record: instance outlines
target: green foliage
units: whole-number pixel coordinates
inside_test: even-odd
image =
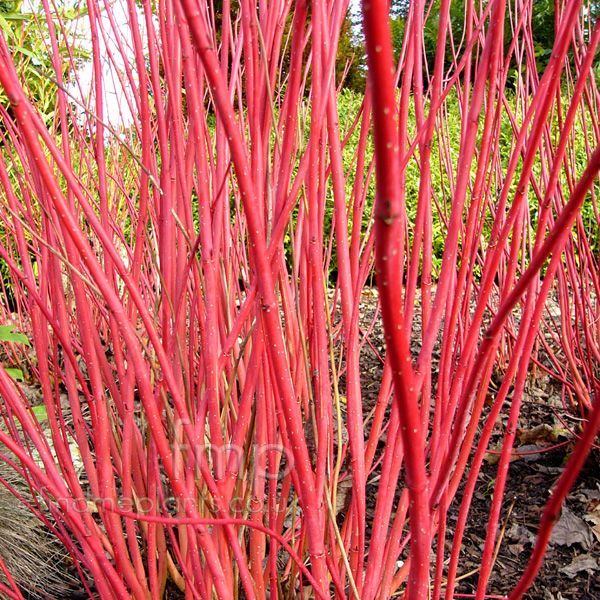
[[[366,82],[366,52],[363,39],[357,34],[351,19],[348,15],[343,22],[338,45],[338,50],[336,62],[336,81],[339,85],[341,82],[344,88],[355,92],[364,93]]]
[[[18,333],[13,333],[14,327],[13,325],[2,325],[0,328],[0,342],[9,342],[22,343],[30,346],[29,340],[25,335]]]
[[[23,381],[24,379],[24,375],[22,371],[22,370],[14,368],[6,368],[5,370],[7,374],[13,378],[14,379],[19,381]]]
[[[534,6],[534,11],[531,17],[531,28],[533,47],[538,74],[542,73],[546,67],[550,58],[555,38],[555,4],[553,0],[538,0]],[[444,69],[445,73],[452,68],[453,59],[452,48],[454,48],[459,61],[467,43],[464,27],[467,4],[464,0],[453,0],[450,4],[450,12],[449,16],[451,33],[447,37]],[[439,26],[440,0],[434,0],[424,25],[424,66],[431,76],[433,72],[436,49],[439,36]],[[409,3],[405,0],[392,0],[390,11],[390,24],[396,59],[398,59],[401,51],[409,10]],[[505,21],[505,52],[513,41],[513,35],[511,27],[511,12],[507,10]],[[516,64],[513,60],[509,68],[508,81],[512,79]]]
[[[57,91],[55,70],[50,53],[50,32],[44,13],[23,12],[22,7],[22,0],[3,0],[0,4],[0,27],[11,51],[18,73],[30,97],[46,124],[50,123],[55,116]],[[81,44],[67,44],[63,38],[60,24],[75,22],[85,11],[61,4],[52,24],[58,40],[62,73],[62,79],[67,80],[71,69],[70,54],[74,56],[76,68],[88,59],[88,53],[81,48]],[[0,90],[0,103],[6,107],[10,106],[3,90]]]
[[[452,207],[452,186],[460,154],[462,117],[457,95],[453,90],[448,98],[444,124],[435,128],[432,142],[431,153],[432,230],[434,281],[441,266],[446,238],[446,223]],[[349,136],[343,149],[342,158],[346,184],[345,189],[349,220],[349,236],[356,225],[360,227],[362,237],[368,232],[375,195],[375,177],[368,182],[362,222],[358,224],[352,222],[352,207],[356,173],[354,168],[360,135],[358,126]],[[409,231],[409,242],[412,243],[412,228],[416,218],[421,172],[418,148],[406,167],[406,207]],[[497,195],[506,183],[505,179],[511,155],[514,132],[510,119],[505,113],[500,123],[499,148],[501,170],[492,175],[491,187]],[[338,112],[342,140],[346,137],[361,107],[362,95],[345,89],[338,96]],[[592,248],[597,251],[600,246],[600,231],[595,225],[596,213],[591,198],[583,205],[582,218]],[[588,162],[583,124],[577,122],[574,137],[576,162],[574,176],[580,176]],[[334,214],[333,192],[329,181],[323,217],[325,252],[333,230]],[[537,224],[539,206],[530,190],[530,219],[534,231]],[[523,118],[516,99],[509,96],[508,100],[519,126]],[[481,243],[486,246],[490,238],[492,217],[485,221]],[[336,251],[334,243],[329,275],[333,282],[337,276]],[[453,160],[451,165],[446,165],[440,155],[440,148],[448,148]],[[369,166],[373,157],[372,141],[369,136],[366,151],[365,163]],[[416,136],[416,125],[414,111],[412,107],[409,116],[409,131]],[[542,174],[539,154],[532,170],[538,182]],[[291,267],[290,234],[286,234],[286,260]],[[304,131],[308,131],[310,124],[310,107],[305,107]],[[509,205],[516,192],[517,180],[511,180],[510,184]],[[554,136],[559,136],[559,124],[556,114],[551,126]],[[568,182],[563,174],[561,181],[564,193],[568,195]],[[297,207],[292,214],[292,227],[296,227]],[[464,220],[469,209],[469,198],[466,199]],[[588,143],[593,144],[592,132],[588,131]],[[475,176],[476,164],[472,164],[472,182]],[[429,108],[427,102],[425,108],[426,115]]]
[[[30,346],[30,342],[26,336],[22,334],[13,332],[15,326],[11,325],[2,325],[0,328],[0,342],[6,342],[21,343]],[[23,380],[24,378],[23,372],[19,369],[13,368],[6,368],[5,371],[16,380]]]
[[[448,99],[444,126],[435,128],[431,151],[431,184],[434,201],[432,209],[433,263],[434,271],[440,268],[444,250],[446,234],[445,221],[451,210],[452,191],[451,182],[454,177],[440,159],[440,148],[442,144],[449,149],[453,158],[452,171],[456,172],[459,154],[462,118],[456,93],[452,92]],[[505,113],[500,123],[499,140],[501,170],[493,175],[492,188],[497,194],[506,183],[505,178],[511,154],[514,135],[510,119]],[[421,176],[418,149],[406,168],[406,206],[410,237],[412,225],[415,221]],[[572,137],[576,162],[572,167],[575,180],[583,173],[588,161],[585,130],[582,121],[577,121]],[[338,98],[338,107],[342,132],[347,130],[358,112],[362,97],[344,91]],[[597,253],[600,248],[600,230],[595,223],[598,207],[594,208],[594,200],[590,197],[583,206],[581,216],[592,249]],[[350,136],[343,155],[344,170],[348,175],[346,182],[346,196],[351,199],[354,183],[353,158],[358,142],[358,130]],[[375,196],[375,182],[373,178],[369,183],[366,199],[365,215],[360,225],[362,232],[366,232]],[[327,240],[333,218],[333,198],[329,193],[325,216],[325,231]],[[530,189],[530,219],[534,231],[537,225],[539,205]],[[515,98],[507,97],[519,126],[523,118]],[[491,231],[491,218],[484,224],[482,244],[487,244]],[[541,175],[541,163],[539,154],[534,164],[533,174],[539,182]],[[560,124],[556,114],[550,126],[554,137],[558,137]],[[409,119],[409,131],[416,135],[414,111],[410,110]],[[569,186],[564,171],[560,183],[568,200]],[[517,180],[510,181],[509,205],[516,192]],[[372,159],[373,150],[369,139],[366,161],[368,165]],[[593,132],[587,130],[588,146],[593,147]],[[474,180],[476,165],[472,165],[472,180]],[[469,199],[464,210],[469,210]],[[517,175],[522,170],[518,166]],[[562,101],[567,104],[566,96]],[[425,105],[426,115],[429,108]],[[350,228],[356,225],[351,223]]]
[[[533,39],[534,50],[538,74],[542,74],[548,63],[551,55],[555,37],[555,4],[553,0],[537,0],[535,6],[535,10],[532,15],[531,24]]]

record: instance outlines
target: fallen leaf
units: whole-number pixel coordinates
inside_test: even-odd
[[[565,545],[569,547],[574,544],[580,544],[584,549],[589,549],[592,544],[592,536],[588,526],[583,520],[567,508],[563,507],[562,513],[560,519],[553,529],[550,542],[560,545]]]
[[[499,440],[494,447],[489,449],[495,452],[487,452],[484,456],[484,458],[489,465],[497,464],[500,460],[500,452],[502,451],[503,445],[502,440]],[[520,458],[515,449],[513,448],[511,452],[510,462],[516,461]]]
[[[588,554],[576,556],[570,564],[558,570],[572,579],[579,573],[583,571],[591,572],[596,571],[599,569],[596,559]]]
[[[524,546],[521,544],[516,543],[518,544],[509,544],[508,547],[509,551],[515,556],[517,556],[524,550]]]
[[[506,533],[507,539],[515,542],[521,545],[529,544],[533,544],[535,542],[536,536],[524,526],[514,523]]]
[[[590,523],[591,533],[595,536],[597,541],[600,541],[600,509],[596,508],[596,509],[583,516],[583,519],[589,523]]]
[[[547,424],[541,424],[531,429],[522,431],[519,436],[521,444],[530,444],[536,442],[556,442],[558,435],[554,428]]]
[[[575,497],[581,502],[588,504],[588,510],[594,511],[596,507],[600,505],[600,491],[592,489],[581,489]]]
[[[542,450],[544,447],[534,444],[525,444],[527,445],[520,446],[517,451],[519,454],[521,459],[528,463],[538,461],[542,455],[536,450]]]

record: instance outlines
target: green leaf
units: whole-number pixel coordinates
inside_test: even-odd
[[[37,406],[31,408],[33,413],[36,417],[39,422],[46,420],[48,417],[46,406],[42,405]]]
[[[18,333],[12,333],[14,326],[12,325],[2,325],[0,328],[0,341],[6,341],[27,344],[25,345],[30,346],[30,343],[28,339],[25,335]]]
[[[0,14],[0,27],[4,33],[6,38],[9,40],[13,39],[15,36],[13,31],[9,24],[2,14]]]
[[[20,380],[23,381],[24,377],[23,373],[20,369],[10,368],[6,368],[5,370],[7,374],[16,380]]]
[[[13,51],[17,51],[31,58],[38,60],[40,60],[40,57],[35,53],[30,50],[18,45],[15,45]]]
[[[6,13],[1,13],[1,15],[5,20],[10,21],[28,21],[31,19],[31,15],[23,13],[8,12]]]

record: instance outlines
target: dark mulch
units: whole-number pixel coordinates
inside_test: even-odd
[[[562,406],[560,385],[545,375],[531,383],[524,396],[516,447],[517,451],[541,452],[516,457],[510,466],[500,524],[502,531],[496,559],[486,593],[502,596],[509,594],[526,567],[534,542],[539,521],[550,491],[563,470],[572,447],[571,443],[555,447],[562,442],[572,442],[573,436],[569,429],[576,430],[579,420]],[[526,596],[529,600],[600,599],[600,510],[600,452],[594,451],[568,498],[540,573]],[[490,453],[479,475],[479,483],[470,507],[469,520],[462,544],[457,594],[473,594],[476,589],[497,467],[494,456]],[[361,377],[364,413],[365,418],[374,406],[378,396],[382,373],[383,339],[381,329],[378,325],[371,332],[361,351]],[[376,312],[377,295],[366,293],[361,304],[361,325],[366,332]],[[448,557],[460,505],[461,489],[448,513],[448,533],[445,543]],[[372,519],[375,509],[377,481],[367,486],[367,519]],[[490,447],[499,449],[506,419],[504,414],[499,420]],[[165,597],[175,599],[184,597],[170,581]],[[381,437],[378,452],[382,452],[385,445],[385,436]],[[339,387],[343,393],[345,386],[343,369]],[[420,337],[418,318],[415,329],[415,341]],[[371,482],[378,475],[375,471],[369,478]],[[413,348],[418,353],[418,341]]]
[[[533,453],[516,457],[510,466],[500,522],[502,537],[487,589],[488,594],[502,596],[509,594],[526,568],[535,540],[539,520],[551,490],[567,463],[573,440],[572,433],[581,421],[562,405],[560,384],[543,375],[528,384],[523,400],[515,451]],[[567,499],[540,572],[525,598],[529,600],[600,599],[600,475],[600,452],[594,450]],[[480,481],[471,504],[468,522],[461,548],[461,558],[456,592],[460,594],[474,594],[478,583],[478,576],[496,476],[495,455],[489,454],[479,476]],[[380,328],[376,327],[370,334],[370,345],[365,344],[361,356],[361,366],[365,415],[369,412],[376,400],[383,367],[377,353],[383,354],[383,338]],[[448,514],[447,559],[451,548],[453,528],[457,521],[463,484]],[[375,313],[376,297],[363,297],[361,312],[365,331]],[[506,413],[500,417],[489,448],[500,449],[506,418]],[[374,514],[376,485],[369,486],[368,513]],[[416,355],[420,330],[417,315],[412,346]],[[383,439],[379,446],[383,450]]]

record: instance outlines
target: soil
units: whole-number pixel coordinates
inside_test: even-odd
[[[561,397],[562,385],[543,374],[526,387],[520,419],[514,460],[510,465],[500,524],[502,531],[497,555],[486,592],[492,596],[506,597],[513,589],[526,567],[535,541],[538,524],[552,488],[565,467],[575,438],[573,434],[581,422],[573,412],[565,409]],[[556,526],[542,567],[532,586],[524,597],[529,600],[600,599],[600,450],[594,449],[567,499],[560,519]],[[497,455],[489,454],[479,475],[480,482],[474,496],[463,541],[456,594],[473,595],[476,589],[497,467]],[[379,327],[374,327],[361,353],[363,401],[366,416],[375,403],[382,373],[383,336]],[[367,330],[375,315],[377,298],[364,296],[361,308],[363,328]],[[447,559],[452,541],[453,527],[457,520],[463,484],[448,514]],[[506,414],[499,419],[490,447],[500,449]],[[367,510],[374,514],[376,485],[366,491],[371,492]],[[413,351],[418,352],[419,325],[417,317],[413,336]]]
[[[520,453],[510,466],[501,521],[501,532],[497,555],[488,586],[488,594],[503,597],[511,591],[526,567],[532,548],[541,514],[553,486],[564,469],[580,419],[562,405],[560,384],[546,375],[537,379],[526,389],[520,421],[516,451]],[[525,598],[531,600],[600,599],[600,508],[600,453],[595,449],[567,499],[561,518],[557,525],[541,571]],[[471,505],[468,524],[461,550],[460,568],[456,594],[470,594],[475,593],[496,473],[495,454],[490,452],[479,476],[480,481]],[[383,336],[378,326],[371,330],[361,352],[362,393],[365,418],[369,414],[377,399],[382,374]],[[361,325],[365,333],[369,329],[377,310],[377,294],[366,292],[361,307]],[[453,528],[457,520],[461,493],[460,489],[457,499],[448,512],[447,558],[452,540]],[[367,485],[367,520],[374,515],[376,483]],[[500,418],[490,448],[501,441],[505,416]],[[179,591],[170,583],[166,598],[181,598]],[[345,384],[343,373],[339,385],[343,392]],[[415,328],[415,338],[419,337],[418,322]],[[380,443],[380,451],[384,446],[384,436]]]
[[[554,533],[540,573],[525,597],[531,600],[549,600],[563,598],[600,598],[600,582],[597,578],[600,554],[600,531],[596,524],[600,521],[600,513],[596,510],[600,497],[600,469],[592,456],[569,495]],[[541,514],[554,484],[565,467],[570,444],[542,453],[522,456],[511,464],[507,482],[501,523],[504,533],[488,587],[488,594],[508,595],[525,569],[531,552]],[[496,465],[486,464],[480,475],[481,482],[472,502],[468,527],[465,533],[461,566],[462,573],[476,572],[462,579],[458,592],[474,593],[478,581],[477,569],[479,565],[491,500],[491,493],[496,475]],[[449,515],[449,523],[457,521],[458,509],[455,505]],[[539,405],[531,406],[531,418],[541,411]]]

